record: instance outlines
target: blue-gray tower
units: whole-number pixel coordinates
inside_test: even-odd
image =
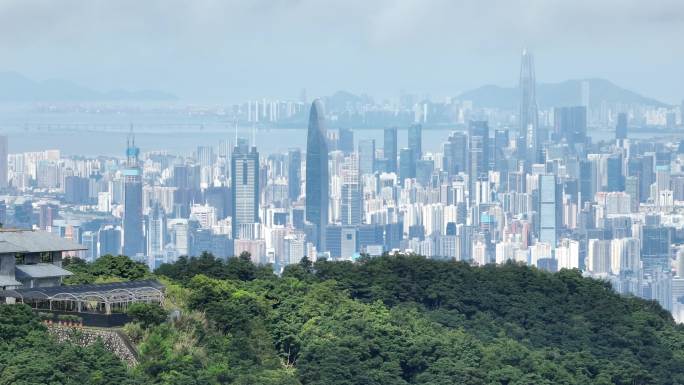
[[[326,237],[326,227],[328,223],[329,185],[328,162],[328,151],[326,129],[324,123],[324,112],[322,102],[317,98],[312,104],[310,111],[307,139],[306,162],[306,184],[305,188],[306,198],[306,220],[315,225],[317,232],[317,250],[322,252],[327,251],[325,243]]]
[[[145,244],[143,235],[142,184],[142,174],[139,164],[139,148],[135,146],[135,138],[132,131],[127,140],[126,163],[126,167],[123,171],[124,183],[124,202],[123,225],[123,254],[132,257],[145,251]]]

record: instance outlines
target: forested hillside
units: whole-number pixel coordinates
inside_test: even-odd
[[[124,370],[130,383],[199,384],[214,383],[256,384],[684,384],[684,327],[674,324],[669,314],[653,302],[617,296],[606,283],[584,278],[575,270],[552,274],[516,264],[478,268],[461,263],[429,260],[418,256],[391,256],[362,260],[356,263],[322,261],[289,266],[280,278],[272,274],[269,267],[256,267],[244,256],[223,262],[206,255],[163,266],[155,273],[167,285],[168,309],[179,308],[182,314],[179,320],[168,321],[152,306],[137,307],[131,315],[137,320],[124,328],[141,352],[141,364],[128,372],[105,352],[94,358],[92,350],[59,346],[46,339],[38,322],[24,320],[31,315],[2,305],[2,314],[20,312],[22,319],[1,317],[0,373],[3,383],[24,368],[15,357],[42,357],[51,352],[68,351],[84,362],[77,368],[63,367],[64,378],[92,378],[118,378]],[[113,256],[96,264],[76,264],[74,282],[90,282],[150,275],[135,264]],[[24,344],[26,338],[39,339],[41,343]],[[24,383],[38,383],[35,375]]]

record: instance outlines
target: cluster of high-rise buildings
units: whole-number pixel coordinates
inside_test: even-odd
[[[0,188],[7,192],[0,204],[0,222],[9,226],[38,227],[78,241],[89,249],[81,256],[91,261],[104,254],[123,254],[147,262],[152,268],[183,256],[210,252],[222,258],[248,252],[255,263],[272,264],[277,271],[306,257],[353,261],[363,254],[373,256],[389,252],[414,252],[431,258],[463,261],[480,265],[513,261],[551,271],[580,268],[586,275],[609,281],[618,292],[656,300],[684,321],[684,142],[664,138],[634,139],[629,131],[634,125],[629,113],[617,113],[612,140],[592,141],[586,106],[558,106],[542,118],[537,104],[533,56],[525,50],[520,71],[520,109],[516,121],[469,119],[465,128],[447,133],[438,149],[423,146],[424,115],[416,114],[411,124],[383,129],[382,142],[367,138],[363,130],[329,129],[323,102],[317,99],[309,107],[305,149],[291,148],[285,153],[261,154],[258,143],[237,137],[214,146],[199,146],[190,157],[154,151],[141,154],[130,134],[124,159],[108,158],[62,157],[58,151],[8,154],[6,137],[0,137]],[[250,107],[250,116],[263,118],[265,114],[297,113],[296,107],[266,102]]]

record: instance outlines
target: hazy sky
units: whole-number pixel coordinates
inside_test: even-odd
[[[513,85],[517,83],[520,50],[527,45],[535,52],[538,81],[558,81],[572,78],[603,77],[625,87],[676,104],[684,97],[684,1],[680,0],[526,0],[486,0],[470,1],[448,0],[301,0],[189,1],[167,0],[59,0],[0,0],[0,70],[13,70],[38,80],[60,77],[102,90],[114,88],[142,89],[153,88],[172,92],[184,99],[233,101],[257,97],[297,98],[302,87],[306,87],[309,97],[328,94],[340,89],[382,97],[397,95],[402,90],[435,97],[450,95],[484,84]]]

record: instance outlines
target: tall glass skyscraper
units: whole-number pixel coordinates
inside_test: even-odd
[[[316,227],[317,251],[326,251],[326,227],[328,223],[329,189],[328,150],[326,139],[326,129],[324,123],[324,112],[322,102],[317,98],[312,104],[310,111],[307,139],[306,168],[306,220]]]
[[[422,159],[422,126],[419,124],[414,124],[409,127],[408,132],[408,147],[412,150],[415,161]]]
[[[139,164],[139,148],[135,146],[135,136],[131,133],[128,138],[126,155],[127,155],[126,167],[123,171],[124,181],[124,202],[123,225],[123,254],[132,257],[145,251],[145,245],[143,237],[142,188],[142,174]]]
[[[488,175],[489,165],[489,129],[487,121],[471,121],[469,127],[469,194],[470,200],[475,202],[475,186],[478,180],[486,179]]]
[[[538,125],[538,109],[536,101],[536,85],[533,55],[525,49],[522,53],[519,84],[521,95],[519,138],[519,143],[522,144],[528,160],[536,161],[539,143],[537,135]]]
[[[232,231],[234,239],[247,238],[246,234],[251,234],[251,225],[259,222],[259,153],[254,145],[248,152],[244,146],[235,146],[231,159],[232,178],[231,182],[232,216]],[[245,226],[250,228],[245,230]]]
[[[617,122],[615,132],[616,139],[620,140],[621,139],[626,139],[627,137],[628,123],[628,117],[626,113],[619,113],[617,117]],[[684,110],[682,113],[684,114]]]
[[[399,180],[399,184],[403,187],[405,183],[405,179],[411,178],[415,178],[416,169],[415,165],[416,165],[415,157],[412,148],[404,148],[400,150]]]
[[[547,243],[553,248],[556,246],[558,233],[560,224],[560,213],[559,206],[560,202],[559,189],[557,185],[556,176],[551,174],[541,174],[538,178],[538,192],[539,196],[538,203],[538,231],[539,241]]]
[[[383,147],[385,162],[385,172],[397,172],[397,154],[398,149],[397,128],[386,128],[384,131],[384,149]]]

